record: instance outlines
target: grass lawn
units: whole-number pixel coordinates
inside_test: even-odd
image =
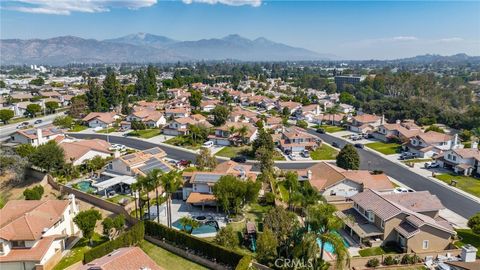
[[[117,130],[116,128],[112,127],[111,127],[107,129],[103,129],[101,130],[95,132],[97,133],[107,133],[116,132]]]
[[[188,139],[188,138],[181,136],[177,136],[165,141],[164,142],[164,143],[183,147],[189,149],[196,150],[201,148],[202,144],[192,145],[190,143]]]
[[[34,120],[31,118],[24,117],[20,117],[18,118],[13,118],[9,120],[7,124],[11,124],[27,121]],[[0,126],[2,126],[6,124],[2,122],[1,124],[0,122]]]
[[[377,142],[373,142],[375,143],[371,143],[365,144],[365,146],[382,153],[386,155],[396,154],[399,150],[401,145],[396,143],[389,143]]]
[[[126,198],[130,201],[129,202],[133,201],[133,197],[127,195],[119,194],[115,196],[107,199],[109,201],[114,203],[119,204],[119,201],[124,198]]]
[[[149,242],[144,240],[144,241],[140,242],[139,247],[152,259],[163,269],[176,270],[190,269],[194,270],[198,270],[209,269],[200,265],[188,260],[160,247],[153,244]]]
[[[331,160],[335,159],[338,153],[339,152],[335,149],[325,144],[323,144],[314,151],[310,153],[311,158],[314,160]]]
[[[59,263],[52,269],[55,270],[61,270],[73,264],[82,260],[83,260],[83,256],[85,252],[92,248],[88,245],[89,241],[86,239],[82,238],[71,250],[68,254],[67,256],[63,257]],[[97,246],[109,240],[100,235],[95,233],[93,237],[93,247]]]
[[[396,249],[388,247],[371,247],[373,248],[368,248],[359,250],[359,252],[360,256],[365,257],[378,255],[387,254],[394,254],[398,253]]]
[[[455,242],[456,247],[460,247],[466,244],[470,244],[474,246],[478,249],[477,253],[477,257],[480,258],[480,236],[474,234],[471,230],[472,229],[460,229],[456,230],[458,235],[461,240]]]
[[[217,156],[227,157],[230,158],[235,157],[241,155],[248,157],[250,153],[251,149],[249,146],[236,147],[234,146],[226,146],[215,154]]]
[[[329,133],[333,133],[341,131],[343,131],[346,129],[340,126],[325,125],[321,125],[318,127],[324,129],[325,132]]]
[[[69,128],[69,132],[79,132],[84,130],[88,128],[87,127],[82,125],[74,125],[70,130]]]
[[[464,191],[474,195],[478,197],[480,197],[480,179],[475,178],[473,177],[457,175],[452,173],[453,174],[444,174],[436,175],[435,177],[440,180],[450,185],[452,180],[456,180],[458,182],[457,183],[456,187]]]
[[[159,129],[146,129],[144,130],[139,130],[128,133],[128,136],[133,136],[147,139],[150,138],[154,137],[161,134],[161,130]]]

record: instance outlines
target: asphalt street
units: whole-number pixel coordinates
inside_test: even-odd
[[[57,116],[64,115],[64,111],[59,113],[53,114],[42,117],[32,119],[28,119],[24,121],[17,123],[7,125],[3,126],[0,127],[0,140],[10,136],[12,134],[17,130],[17,126],[24,122],[28,122],[35,127],[39,127],[51,124],[53,121]],[[43,123],[33,125],[34,121],[41,119]]]
[[[405,185],[415,190],[427,190],[438,197],[446,207],[458,214],[466,218],[471,216],[480,211],[480,204],[462,195],[457,193],[442,185],[417,174],[402,166],[386,159],[382,158],[375,154],[363,149],[358,149],[361,161],[361,169],[372,170],[381,170]],[[142,150],[158,146],[166,152],[169,158],[178,160],[183,159],[194,161],[196,154],[176,148],[160,145],[137,139],[125,137],[109,136],[109,141],[112,143],[122,144],[129,147]],[[275,163],[281,169],[304,169],[312,166],[312,162],[292,162],[290,163]],[[335,141],[342,148],[347,142],[343,140],[327,134],[319,134],[314,131],[309,130],[308,132],[320,138],[324,141],[330,144]],[[106,135],[102,134],[84,134],[72,133],[68,135],[78,138],[98,138],[106,140]],[[254,165],[256,163],[249,163]]]

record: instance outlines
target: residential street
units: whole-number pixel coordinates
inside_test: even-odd
[[[457,193],[438,183],[423,177],[403,167],[366,150],[362,149],[358,149],[361,160],[361,169],[375,170],[374,169],[383,171],[403,184],[415,190],[427,190],[438,196],[445,206],[454,212],[466,218],[471,216],[480,210],[480,204],[462,195]],[[160,145],[138,139],[114,136],[109,136],[109,142],[114,143],[122,144],[129,147],[142,150]],[[185,159],[194,161],[196,154],[189,151],[163,145],[160,146],[167,154],[169,158],[180,160]],[[276,166],[282,169],[303,169],[312,165],[312,162],[276,162]],[[335,140],[341,147],[347,142],[327,134],[319,134],[314,131],[309,130],[308,132],[319,137],[324,141],[330,144]],[[97,138],[106,139],[106,135],[102,134],[84,134],[70,133],[69,135],[78,138]],[[225,159],[219,159],[220,162]]]
[[[47,116],[36,118],[26,120],[24,121],[28,122],[34,126],[34,127],[38,127],[48,125],[52,123],[55,118],[61,115],[64,115],[64,112],[59,112],[59,113],[47,115]],[[23,122],[18,122],[20,123],[16,123],[3,126],[0,127],[0,141],[8,137],[16,131],[17,129],[16,127],[22,123]],[[37,120],[38,120],[41,119],[42,123],[34,125],[32,124]]]

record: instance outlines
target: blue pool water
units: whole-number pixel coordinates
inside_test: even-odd
[[[215,227],[211,225],[203,224],[200,227],[193,230],[192,234],[199,234],[212,233],[216,233],[217,231]],[[180,230],[184,229],[183,228],[183,226],[181,225],[179,220],[176,221],[172,223],[172,225]],[[189,230],[190,228],[190,226],[186,226],[186,229]]]
[[[333,254],[334,253],[334,248],[332,244],[328,242],[326,242],[324,246],[324,250],[328,252]],[[350,247],[349,243],[342,237],[343,242],[345,247],[347,248]],[[317,242],[320,247],[321,247],[322,241],[319,239],[317,239]],[[336,234],[340,236],[337,232]]]
[[[81,181],[77,183],[77,185],[78,189],[86,193],[95,191],[95,190],[92,186],[92,185],[90,181]]]

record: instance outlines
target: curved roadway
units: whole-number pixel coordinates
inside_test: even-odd
[[[458,193],[434,181],[419,175],[400,165],[366,150],[362,149],[358,149],[361,162],[360,169],[373,170],[381,170],[405,185],[415,190],[427,190],[438,197],[446,207],[458,214],[466,218],[471,216],[480,211],[480,203]],[[133,138],[114,136],[109,135],[109,141],[112,143],[122,144],[132,148],[142,150],[154,147],[159,147],[163,149],[169,157],[177,160],[184,159],[194,161],[196,156],[192,151],[162,144],[158,144]],[[276,166],[282,169],[304,169],[311,166],[313,162],[276,162]],[[308,132],[317,137],[330,144],[335,141],[342,148],[347,142],[345,140],[337,138],[327,134],[319,134],[314,131],[310,130]],[[103,134],[88,134],[70,133],[69,135],[73,137],[86,139],[87,138],[97,138],[105,140],[107,135]],[[249,161],[249,164],[256,165],[256,163]],[[224,161],[226,159],[216,158],[220,161]]]

